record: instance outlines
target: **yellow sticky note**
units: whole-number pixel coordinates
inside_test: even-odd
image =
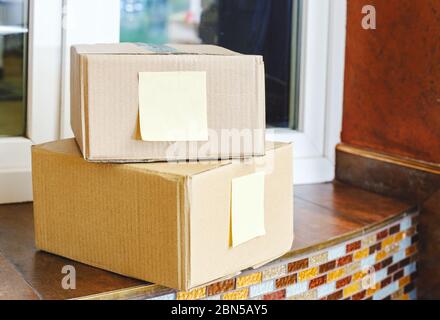
[[[265,176],[264,172],[258,172],[256,173],[237,178],[232,179],[231,190],[231,211],[230,236],[231,246],[235,247],[259,236],[265,235],[264,212],[264,188]]]
[[[181,71],[177,72],[139,72],[139,122],[141,139],[145,141],[208,141],[207,113],[206,72]]]

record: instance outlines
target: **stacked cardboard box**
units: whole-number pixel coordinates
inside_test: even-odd
[[[76,138],[35,146],[32,151],[36,245],[40,249],[114,272],[182,290],[191,289],[273,260],[289,250],[293,240],[292,148],[289,144],[265,143],[264,65],[261,57],[242,55],[215,46],[189,45],[156,46],[141,44],[81,45],[72,47],[71,94],[72,127]]]

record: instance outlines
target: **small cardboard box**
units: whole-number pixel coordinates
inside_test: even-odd
[[[242,270],[268,262],[290,251],[293,239],[293,208],[292,151],[290,144],[278,144],[267,150],[267,156],[243,160],[185,163],[102,164],[85,161],[73,138],[36,146],[32,150],[32,164],[36,245],[39,249],[120,274],[178,289],[187,290],[237,273]],[[246,198],[246,189],[231,190],[231,184],[260,173],[264,175],[263,197],[259,198],[254,194],[250,194],[252,200],[257,203],[264,201],[263,216],[263,232],[241,243],[231,243],[231,235],[248,236],[248,232],[261,232],[251,228],[246,231],[246,226],[253,226],[259,217],[257,212],[247,212],[241,217],[249,220],[239,222],[244,230],[239,230],[232,218],[231,207],[238,205]],[[243,197],[234,198],[237,191],[242,192]],[[255,190],[254,183],[247,186]]]
[[[85,159],[92,161],[111,162],[144,162],[168,160],[201,159],[226,159],[265,155],[265,85],[264,64],[261,56],[244,55],[219,47],[208,45],[153,45],[129,43],[116,44],[76,45],[71,48],[71,126]]]

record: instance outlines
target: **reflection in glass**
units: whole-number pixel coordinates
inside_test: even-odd
[[[0,136],[22,136],[25,134],[26,96],[26,83],[27,29],[28,17],[27,12],[28,2],[23,0],[0,0]]]
[[[158,44],[169,43],[202,43],[219,45],[246,54],[258,54],[264,56],[266,71],[266,114],[268,126],[296,128],[297,122],[298,99],[297,70],[299,46],[299,0],[144,0],[121,0],[121,42],[141,42]]]

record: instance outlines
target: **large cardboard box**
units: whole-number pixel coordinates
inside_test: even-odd
[[[71,48],[71,126],[85,159],[92,161],[127,162],[141,162],[183,159],[225,159],[264,155],[265,123],[265,85],[264,64],[261,56],[244,55],[219,47],[208,45],[174,45],[158,46],[130,43],[115,44],[77,45]]]
[[[289,144],[278,144],[267,150],[266,156],[245,160],[186,163],[101,164],[85,161],[73,139],[69,139],[36,146],[32,149],[35,231],[37,248],[113,272],[178,289],[187,290],[237,273],[244,269],[262,264],[278,257],[290,250],[293,239],[293,211],[292,150]],[[231,207],[238,205],[247,195],[244,189],[231,190],[231,185],[245,177],[255,177],[255,172],[264,174],[264,195],[261,199],[254,194],[249,194],[254,203],[264,202],[263,215],[264,233],[238,244],[231,244],[231,230],[235,235],[246,236],[247,232],[262,231],[252,229],[246,230],[246,226],[253,226],[259,218],[257,212],[244,212],[245,224],[237,227],[232,218]],[[238,198],[234,198],[237,190],[243,194]],[[253,183],[247,185],[251,190],[255,187]]]

